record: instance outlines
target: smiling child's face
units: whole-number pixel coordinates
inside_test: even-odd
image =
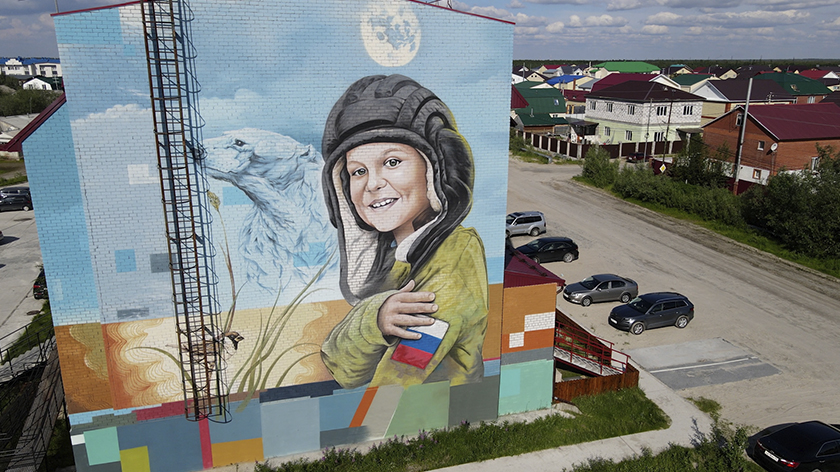
[[[380,232],[392,232],[398,244],[414,231],[413,221],[431,206],[427,195],[426,166],[425,159],[412,146],[396,143],[369,143],[354,148],[346,153],[346,167],[350,177],[350,189],[351,199],[361,219]]]

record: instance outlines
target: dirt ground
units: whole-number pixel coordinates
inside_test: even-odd
[[[615,343],[616,350],[645,352],[649,362],[658,351],[664,358],[652,363],[658,366],[683,366],[669,370],[685,377],[683,385],[699,385],[677,390],[683,396],[712,398],[722,405],[722,416],[733,423],[763,427],[774,423],[815,419],[840,423],[836,394],[840,380],[840,285],[840,281],[740,244],[693,225],[663,216],[570,180],[581,171],[579,166],[530,164],[510,160],[508,211],[535,210],[545,212],[549,236],[569,236],[580,246],[580,259],[571,263],[549,263],[545,266],[571,283],[597,273],[614,273],[637,280],[641,293],[657,291],[677,291],[689,297],[696,307],[694,320],[683,330],[672,327],[649,330],[638,336],[613,329],[606,320],[615,303],[594,304],[586,308],[566,302],[560,295],[556,305],[596,335]],[[713,361],[723,355],[716,346],[728,346],[766,369],[727,369]],[[514,246],[525,244],[533,237],[512,237]],[[692,359],[688,366],[679,358]]]

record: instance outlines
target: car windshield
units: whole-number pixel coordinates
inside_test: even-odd
[[[515,219],[516,218],[511,215],[507,215],[506,220],[506,224],[510,224],[514,222]]]
[[[543,242],[540,240],[534,240],[526,244],[526,247],[534,248],[535,249],[539,249],[541,245]]]
[[[640,297],[636,297],[627,305],[642,313],[646,313],[651,306],[651,304]]]
[[[594,289],[597,285],[598,285],[599,281],[593,277],[590,276],[580,282],[581,285],[590,290]]]

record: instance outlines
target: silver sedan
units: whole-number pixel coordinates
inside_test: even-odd
[[[578,303],[585,307],[590,305],[592,302],[613,301],[619,301],[625,304],[638,295],[638,285],[634,280],[616,275],[612,274],[600,274],[591,276],[580,282],[568,285],[564,288],[563,295],[566,300],[574,303]]]

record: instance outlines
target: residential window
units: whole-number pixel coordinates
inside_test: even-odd
[[[683,107],[683,114],[686,115],[692,115],[693,113],[693,106],[687,105]]]
[[[656,111],[657,116],[666,116],[667,114],[667,106],[661,105],[663,106],[657,106]]]
[[[758,143],[758,147],[756,148],[760,151],[763,151],[765,148],[765,141],[759,140]]]
[[[612,112],[613,110],[613,103],[607,103],[606,107],[606,111],[608,112]]]
[[[659,131],[654,133],[654,141],[664,141],[665,139],[665,133],[661,131]]]
[[[610,136],[611,134],[611,128],[609,127],[604,127],[604,132],[605,136]]]
[[[593,101],[589,102],[591,103],[591,110],[596,110],[596,108],[597,102]]]
[[[819,156],[817,156],[811,158],[811,169],[812,171],[816,171],[818,169],[819,165],[819,160],[820,160]]]
[[[743,120],[743,115],[744,114],[740,113],[736,116],[736,121],[735,126],[739,127],[742,126]]]
[[[816,97],[814,96],[809,96],[807,100],[807,103],[815,103],[816,101]]]
[[[560,99],[554,99],[554,104],[555,106],[559,106],[560,105],[559,100]]]
[[[625,139],[628,141],[632,141],[633,137],[633,135],[632,131],[627,130],[625,133]]]
[[[630,115],[634,115],[635,113],[635,105],[628,105],[628,114]]]
[[[754,169],[753,172],[753,179],[758,180],[762,179],[761,178],[761,170],[757,169]]]

